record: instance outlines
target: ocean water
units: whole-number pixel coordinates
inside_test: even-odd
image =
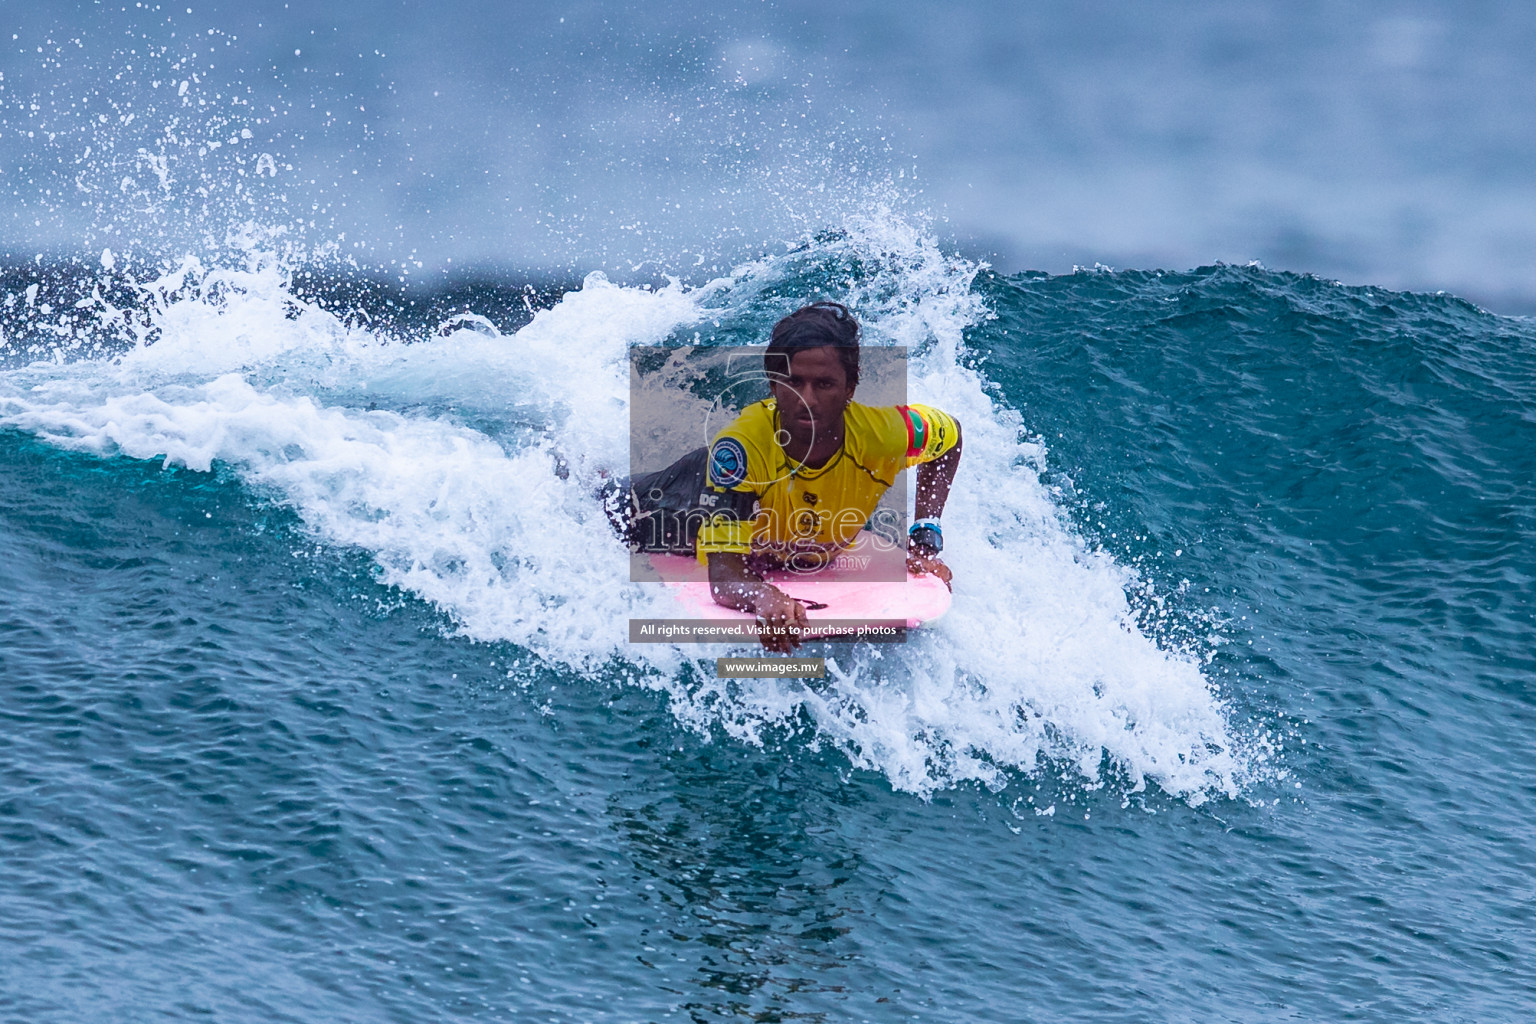
[[[618,286],[594,275],[505,330],[473,320],[383,332],[298,295],[278,264],[176,269],[116,312],[80,309],[80,351],[12,309],[12,359],[0,378],[3,515],[0,774],[0,995],[8,1020],[496,1020],[1521,1020],[1532,1006],[1532,513],[1535,331],[1451,297],[1396,293],[1254,268],[999,275],[949,256],[900,221],[866,221],[702,286]],[[699,649],[625,645],[625,617],[665,613],[665,597],[634,583],[588,492],[623,457],[627,344],[758,336],[806,294],[849,300],[873,342],[914,346],[913,392],[962,418],[968,443],[946,520],[957,585],[951,614],[901,648],[827,646],[828,681],[717,681]]]
[[[934,219],[947,243],[1005,270],[1069,271],[1074,265],[1181,269],[1225,260],[1401,289],[1454,292],[1502,313],[1536,313],[1536,214],[1529,200],[1536,79],[1529,73],[1536,9],[1513,0],[1278,0],[1040,4],[971,0],[937,15],[931,4],[899,0],[723,0],[710,4],[623,4],[458,0],[446,7],[339,0],[316,8],[275,0],[11,2],[0,47],[0,253],[5,260],[163,244],[176,256],[222,244],[232,215],[440,284],[469,267],[494,276],[624,270],[718,276],[740,262],[832,225],[887,183],[885,200]]]
[[[449,12],[117,4],[19,7],[0,78],[0,638],[0,1021],[47,1021],[1526,1021],[1536,1006],[1536,327],[1452,293],[1532,309],[1519,180],[1529,142],[1514,85],[1528,15],[1511,5],[1225,14],[1219,5],[1026,11],[978,5],[937,21],[919,5],[619,10],[465,4]],[[957,415],[967,442],[945,519],[954,608],[903,645],[815,645],[826,680],[716,680],[716,648],[626,644],[626,619],[674,614],[664,592],[636,583],[592,493],[629,462],[629,345],[759,343],[778,317],[815,297],[848,302],[872,344],[910,348],[909,395]]]

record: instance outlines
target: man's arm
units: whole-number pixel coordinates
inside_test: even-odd
[[[941,517],[960,460],[963,444],[959,421],[955,420],[957,436],[955,443],[943,456],[930,462],[920,464],[917,468],[917,487],[915,499],[915,519],[937,519]]]
[[[755,614],[767,626],[808,628],[808,620],[803,605],[765,581],[747,565],[746,556],[736,553],[710,553],[706,555],[712,596],[717,604]],[[764,634],[760,640],[766,649],[780,653],[788,653],[800,645],[796,635],[771,636]]]
[[[917,486],[914,504],[915,520],[938,520],[943,512],[960,459],[963,445],[959,421],[954,422],[956,432],[956,442],[943,456],[930,462],[920,464],[917,468]],[[948,586],[952,586],[952,572],[937,556],[938,552],[909,548],[908,569],[915,573],[930,573],[938,576]]]

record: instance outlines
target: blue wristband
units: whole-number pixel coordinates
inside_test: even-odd
[[[935,555],[941,552],[943,548],[942,529],[937,519],[926,518],[915,521],[909,530],[909,549],[925,555]]]

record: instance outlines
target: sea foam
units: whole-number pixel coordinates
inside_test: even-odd
[[[471,640],[514,643],[569,671],[572,686],[585,677],[662,689],[685,726],[752,744],[810,731],[809,744],[840,748],[855,766],[883,773],[893,787],[923,795],[968,781],[999,789],[1020,773],[1063,772],[1091,789],[1112,784],[1128,795],[1152,785],[1192,803],[1240,794],[1260,755],[1242,747],[1196,654],[1165,649],[1138,628],[1126,595],[1133,573],[1083,543],[1040,478],[1048,455],[967,358],[964,330],[989,314],[971,286],[977,265],[943,255],[929,238],[897,217],[873,216],[785,255],[760,259],[703,286],[621,287],[597,273],[509,336],[466,321],[403,344],[296,295],[277,262],[254,257],[239,267],[205,268],[193,260],[138,286],[131,309],[97,300],[90,330],[117,338],[114,356],[37,363],[0,374],[0,422],[72,448],[201,469],[228,466],[258,495],[293,508],[320,540],[368,552],[382,581],[434,604]],[[956,579],[952,612],[899,647],[827,647],[828,680],[716,680],[709,662],[719,649],[626,644],[625,620],[675,613],[662,588],[628,582],[626,557],[591,496],[603,478],[628,471],[629,345],[707,341],[716,325],[767,325],[806,298],[848,301],[864,322],[867,343],[910,346],[909,398],[942,406],[964,424],[964,457],[946,513],[946,556]]]

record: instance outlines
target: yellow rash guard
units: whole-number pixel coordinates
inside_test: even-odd
[[[798,549],[839,550],[851,544],[901,469],[937,459],[953,448],[960,435],[954,419],[942,411],[923,405],[876,407],[850,402],[844,412],[844,445],[824,466],[810,470],[790,460],[774,438],[780,429],[776,402],[770,398],[749,406],[715,438],[709,454],[708,489],[718,495],[728,490],[755,496],[758,510],[750,519],[741,518],[725,507],[700,527],[696,548],[701,562],[709,553],[751,553],[755,551]]]

